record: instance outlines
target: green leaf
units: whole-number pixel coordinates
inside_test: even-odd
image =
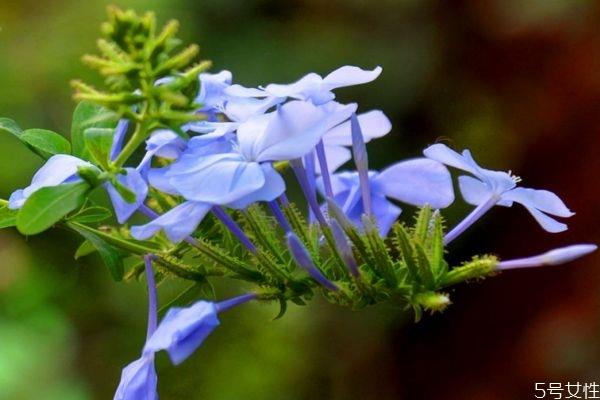
[[[16,222],[17,210],[12,210],[10,209],[6,206],[0,206],[0,229],[10,227],[16,226]]]
[[[49,158],[49,156],[57,154],[70,154],[71,148],[70,143],[61,135],[52,131],[43,129],[29,129],[22,132],[19,136],[20,140],[30,146],[30,148],[44,158]]]
[[[103,221],[111,217],[112,214],[110,210],[104,207],[96,206],[91,206],[93,207],[86,208],[80,211],[74,215],[69,218],[70,221],[75,221],[81,223],[90,223]]]
[[[83,181],[78,183],[64,184],[56,186],[42,188],[34,192],[26,201],[17,216],[17,227],[20,232],[27,235],[33,235],[44,231],[60,220],[67,214],[82,205],[85,199],[85,195],[89,189],[89,185]]]
[[[74,259],[77,260],[82,257],[86,256],[96,251],[97,250],[91,242],[86,239],[81,244],[77,249],[74,255]]]
[[[19,126],[14,120],[7,118],[0,118],[0,132],[6,132],[11,134],[17,137],[20,137],[22,130]]]
[[[105,128],[115,128],[118,119],[114,113],[100,106],[90,102],[84,101],[78,104],[73,114],[71,129],[71,140],[73,148],[73,155],[90,161],[90,156],[85,145],[84,134],[85,130],[92,127]]]
[[[86,129],[84,132],[85,145],[89,153],[95,162],[108,170],[109,156],[113,141],[114,133],[114,129],[110,128],[104,128],[92,127]]]
[[[69,226],[80,234],[95,247],[104,263],[108,268],[112,276],[115,281],[120,281],[123,279],[124,271],[123,261],[121,255],[117,249],[107,243],[98,236],[88,230],[80,229],[77,225],[70,224]]]

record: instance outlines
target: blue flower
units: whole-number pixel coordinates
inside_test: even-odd
[[[568,217],[574,215],[557,195],[548,191],[517,187],[520,179],[506,172],[489,170],[481,167],[475,162],[468,150],[464,150],[461,155],[443,144],[436,144],[427,148],[424,152],[425,156],[449,166],[468,172],[474,176],[459,176],[459,186],[465,201],[478,207],[446,236],[446,242],[451,241],[477,220],[486,212],[495,205],[510,207],[516,202],[524,206],[544,229],[549,232],[560,232],[567,229],[566,224],[557,221],[549,216]]]
[[[188,151],[164,171],[163,180],[174,190],[188,200],[228,206],[234,208],[244,208],[256,201],[272,201],[285,191],[285,183],[277,171],[271,166],[271,162],[300,158],[311,151],[327,131],[346,120],[355,109],[355,105],[343,106],[334,102],[320,107],[307,102],[293,101],[279,107],[276,111],[253,118],[241,124],[237,130],[237,135],[228,142],[223,138],[219,141],[212,140],[208,142],[210,152],[206,151],[205,145],[200,146],[188,146]],[[201,142],[203,137],[199,136],[197,141]]]
[[[397,163],[380,172],[369,171],[369,184],[372,206],[372,213],[376,220],[378,228],[382,236],[385,236],[400,214],[402,210],[387,199],[391,198],[411,205],[420,206],[427,204],[436,209],[448,207],[454,200],[454,195],[451,177],[448,171],[442,164],[435,161],[422,158],[418,158]],[[358,172],[340,172],[331,176],[332,189],[334,194],[334,200],[353,223],[362,226],[361,218],[365,211],[363,204],[359,176]],[[319,191],[325,196],[322,177],[318,181]]]
[[[154,353],[162,350],[166,350],[173,364],[179,364],[189,357],[204,341],[220,323],[217,314],[256,298],[255,294],[251,293],[218,303],[200,301],[186,308],[171,308],[160,323],[157,329],[148,340],[144,348],[144,353]]]
[[[17,190],[10,195],[8,208],[13,209],[17,209],[21,208],[29,196],[41,188],[55,186],[65,183],[74,183],[82,180],[77,174],[78,167],[91,167],[96,168],[92,164],[76,157],[64,154],[59,154],[51,157],[47,161],[35,174],[32,179],[31,184],[25,188]]]
[[[153,353],[147,353],[140,358],[134,361],[123,369],[120,382],[113,400],[158,400],[157,387],[157,375],[155,370]]]
[[[373,81],[380,75],[382,68],[378,66],[370,72],[354,66],[344,66],[328,74],[325,78],[315,73],[311,73],[306,75],[294,83],[288,84],[270,84],[263,88],[259,89],[248,89],[235,85],[228,89],[228,93],[239,96],[254,97],[260,97],[271,96],[277,98],[291,98],[301,100],[310,101],[316,105],[326,104],[336,98],[332,91],[338,88],[367,83]]]

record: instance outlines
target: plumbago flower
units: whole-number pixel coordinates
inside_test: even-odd
[[[334,89],[374,81],[382,72],[381,66],[369,71],[353,66],[342,67],[325,76],[312,73],[291,84],[269,84],[253,89],[233,83],[231,72],[207,73],[208,62],[193,63],[198,47],[176,50],[176,23],[157,31],[155,17],[112,8],[99,45],[101,56],[86,56],[84,61],[100,71],[109,85],[105,92],[75,81],[76,99],[81,101],[73,115],[72,146],[59,134],[42,130],[22,130],[15,121],[0,118],[0,132],[9,132],[46,160],[27,187],[15,191],[8,201],[0,199],[0,228],[15,226],[24,235],[36,234],[57,225],[83,237],[76,259],[96,250],[116,280],[135,280],[145,272],[149,295],[148,331],[139,357],[123,369],[115,400],[158,399],[155,353],[165,350],[175,365],[189,358],[219,324],[219,313],[251,301],[279,304],[282,317],[289,302],[305,306],[317,293],[335,305],[357,309],[391,300],[413,308],[417,321],[424,311],[441,311],[450,304],[447,288],[468,280],[491,276],[501,271],[565,263],[597,250],[594,244],[571,245],[531,257],[500,261],[496,256],[480,254],[454,268],[445,261],[446,246],[495,205],[523,204],[546,231],[559,232],[568,227],[552,217],[571,217],[571,210],[552,192],[517,187],[517,179],[509,173],[484,169],[476,164],[468,150],[460,154],[439,143],[425,149],[423,158],[400,160],[378,172],[369,168],[366,143],[390,133],[391,123],[379,109],[357,114],[358,105],[335,102]],[[188,280],[210,293],[213,279],[235,279],[253,287],[246,294],[222,301],[197,299],[185,304],[182,295],[168,301],[174,305],[158,323],[156,280]],[[448,166],[469,173],[458,178],[461,195],[476,208],[450,232],[445,233],[442,211],[456,198]],[[419,207],[413,222],[403,216],[396,201]],[[112,211],[91,194],[99,187],[109,195]],[[357,170],[335,172],[351,158]],[[308,206],[308,217],[299,211],[298,202]],[[134,227],[126,223],[137,213]],[[288,196],[299,188],[300,198]],[[296,180],[287,179],[290,167]]]
[[[451,241],[475,222],[495,205],[510,207],[516,202],[524,206],[545,230],[552,233],[561,232],[567,229],[566,225],[548,216],[569,217],[574,215],[557,195],[548,191],[517,187],[520,178],[504,171],[494,171],[482,168],[474,161],[469,150],[463,151],[462,155],[442,144],[435,144],[424,150],[424,154],[429,158],[461,170],[471,173],[474,177],[465,175],[459,177],[460,190],[466,202],[478,206],[473,212],[446,236],[446,243]]]

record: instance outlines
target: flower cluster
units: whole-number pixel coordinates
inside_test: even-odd
[[[383,72],[381,66],[368,71],[351,65],[339,68],[323,77],[313,72],[290,84],[268,84],[251,89],[232,82],[231,72],[205,73],[206,62],[187,68],[192,49],[171,57],[173,24],[156,36],[152,18],[114,10],[107,41],[99,43],[104,57],[87,57],[107,78],[113,92],[104,93],[78,82],[78,97],[95,103],[80,103],[73,120],[79,124],[71,152],[53,133],[23,131],[15,124],[0,120],[0,130],[10,131],[47,160],[26,188],[13,192],[0,215],[0,227],[16,225],[23,234],[36,234],[57,223],[85,237],[76,257],[97,251],[118,281],[124,277],[124,256],[137,261],[125,277],[132,280],[145,273],[149,296],[148,334],[140,358],[124,368],[115,399],[157,399],[157,377],[154,366],[155,353],[165,349],[174,365],[184,362],[219,324],[218,314],[251,300],[280,302],[282,315],[288,301],[303,305],[318,291],[331,303],[356,309],[393,298],[413,309],[418,320],[423,310],[440,311],[450,303],[444,288],[470,279],[484,277],[509,269],[560,264],[594,251],[597,246],[584,244],[557,249],[535,257],[504,261],[490,255],[482,255],[451,269],[444,258],[446,246],[495,206],[523,205],[546,232],[561,232],[568,227],[554,217],[567,218],[573,215],[560,198],[549,191],[518,187],[519,179],[511,174],[479,167],[468,150],[459,153],[440,143],[427,147],[421,157],[400,161],[378,171],[370,170],[366,144],[391,132],[390,121],[381,110],[361,111],[356,103],[344,104],[336,100],[336,89],[372,82]],[[158,323],[156,280],[177,277],[208,286],[210,277],[232,278],[254,285],[248,293],[220,302],[202,300],[171,308]],[[446,234],[441,211],[455,202],[455,190],[449,167],[467,173],[458,177],[460,195],[475,209]],[[108,194],[114,213],[94,203],[89,194],[98,188]],[[399,219],[403,203],[420,208],[413,226]],[[116,33],[131,31],[148,35],[138,48]],[[93,226],[113,215],[118,224]],[[301,200],[290,201],[296,188],[300,189]],[[296,204],[300,202],[307,206],[304,215]]]

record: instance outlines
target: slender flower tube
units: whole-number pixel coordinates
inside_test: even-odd
[[[497,204],[498,200],[495,196],[491,196],[487,201],[481,203],[470,213],[457,225],[449,232],[445,235],[444,240],[444,244],[447,244],[454,240],[478,220],[493,207]]]
[[[584,256],[595,251],[597,249],[597,245],[591,244],[579,244],[560,248],[554,249],[539,255],[525,258],[503,261],[499,262],[496,267],[499,270],[504,270],[522,268],[536,267],[552,265],[557,265],[569,262]]]
[[[282,211],[276,200],[268,202],[268,205],[271,211],[275,217],[277,221],[284,231],[287,233],[292,231],[292,229],[288,221]]]
[[[298,181],[302,191],[312,211],[315,215],[320,224],[327,225],[325,218],[322,213],[316,198],[316,192],[311,190],[306,171],[304,168],[300,159],[295,159],[290,161],[290,163]]]
[[[368,156],[362,132],[356,114],[353,113],[351,117],[351,127],[353,146],[353,152],[354,160],[359,176],[360,185],[362,196],[363,207],[366,214],[371,216],[372,212],[371,193],[369,179],[368,160]],[[329,194],[328,197],[332,197]]]
[[[142,356],[128,365],[123,369],[120,382],[115,394],[114,400],[158,400],[157,387],[157,377],[154,364],[154,352],[150,351],[143,351]],[[156,287],[152,265],[152,255],[144,255],[145,270],[148,289],[148,313],[147,342],[157,329],[157,298]]]
[[[120,153],[122,149],[124,140],[129,126],[129,121],[126,119],[120,119],[115,129],[113,141],[109,156],[111,161],[113,161],[117,158]]]
[[[212,208],[212,212],[230,231],[251,253],[255,254],[257,253],[257,249],[240,227],[237,224],[220,206],[215,206]]]
[[[323,183],[327,197],[333,197],[333,192],[331,183],[330,172],[327,161],[327,158],[323,141],[322,139],[317,145],[316,148],[317,157],[319,162],[320,170],[322,174]]]
[[[310,276],[324,287],[330,290],[335,291],[340,290],[337,286],[323,275],[314,264],[308,251],[302,243],[294,233],[291,232],[286,235],[287,239],[287,243],[293,258],[300,267],[310,274]]]
[[[357,278],[360,274],[357,264],[347,238],[340,225],[335,219],[331,219],[330,222],[334,238],[338,246],[338,249],[351,275]]]

